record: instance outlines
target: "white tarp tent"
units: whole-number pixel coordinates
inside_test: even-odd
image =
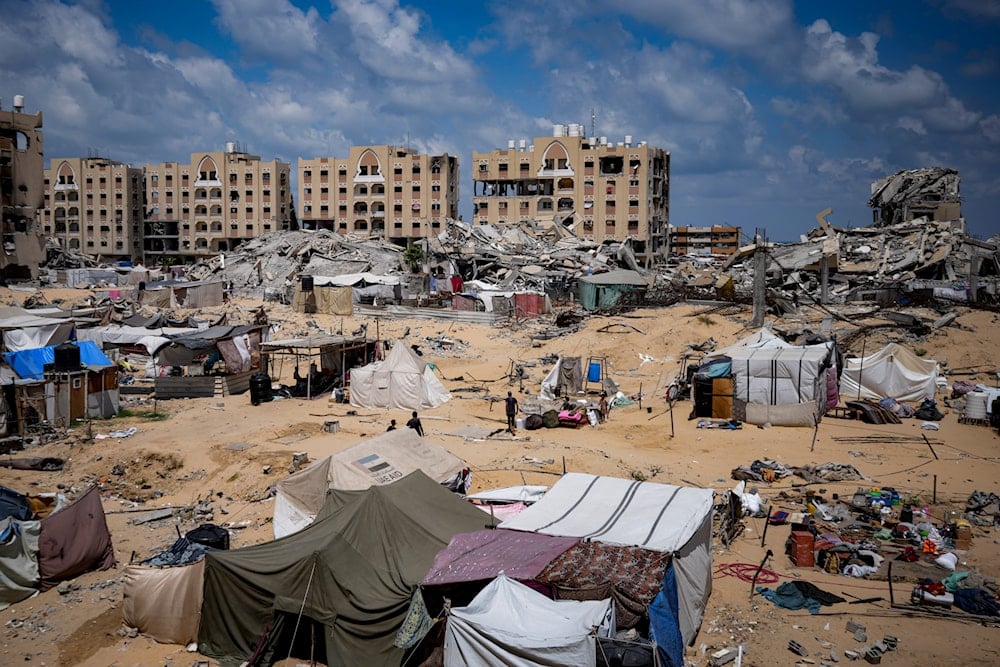
[[[611,599],[588,601],[565,600],[555,601],[528,587],[501,574],[482,590],[467,607],[452,608],[445,628],[444,667],[503,665],[510,667],[536,667],[540,665],[594,665],[596,661],[596,638],[591,630],[596,627],[598,636],[609,637],[614,633],[615,625],[614,607]]]
[[[710,489],[701,489],[568,472],[540,500],[516,516],[501,523],[501,528],[580,538],[671,553],[677,577],[680,632],[686,644],[696,635],[711,590],[712,574],[711,536],[714,492]]]
[[[387,358],[352,370],[350,378],[350,402],[352,406],[370,409],[394,409],[417,410],[438,407],[450,399],[450,393],[435,376],[432,368],[411,349],[401,341],[396,341]]]
[[[746,402],[773,405],[812,403],[822,399],[824,406],[826,397],[826,363],[830,356],[832,343],[822,345],[773,348],[745,348],[731,352],[735,398]]]
[[[895,343],[889,343],[882,350],[862,358],[847,359],[841,378],[840,392],[843,400],[894,398],[898,401],[910,401],[917,402],[934,397],[939,369],[938,361],[920,358],[908,349]]]
[[[276,539],[300,530],[312,522],[324,503],[328,489],[349,490],[363,490],[372,486],[390,484],[417,470],[422,470],[430,479],[449,484],[465,473],[466,464],[443,447],[420,437],[410,428],[400,428],[360,442],[336,454],[327,457],[277,483],[274,510],[273,526]]]

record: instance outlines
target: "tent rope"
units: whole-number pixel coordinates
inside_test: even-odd
[[[315,571],[316,563],[314,559],[300,609],[296,619],[296,623],[294,627],[291,639],[289,643],[289,649],[286,660],[290,660],[295,641],[306,603]]]

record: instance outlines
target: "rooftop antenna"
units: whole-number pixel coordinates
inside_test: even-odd
[[[592,108],[591,113],[591,137],[597,137],[596,128],[596,113],[594,108]]]

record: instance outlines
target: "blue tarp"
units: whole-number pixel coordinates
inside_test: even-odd
[[[42,380],[44,373],[44,365],[54,363],[55,354],[54,350],[56,346],[48,346],[39,348],[3,353],[4,360],[21,379]],[[115,364],[91,341],[81,341],[76,343],[80,350],[81,363],[85,366],[107,367]]]
[[[661,589],[648,608],[648,612],[650,624],[650,635],[655,641],[660,660],[660,664],[664,667],[684,667],[684,644],[679,625],[679,608],[676,579],[673,562],[665,569],[663,583]]]

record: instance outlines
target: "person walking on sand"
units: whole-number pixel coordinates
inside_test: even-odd
[[[386,432],[396,430],[397,426],[396,420],[392,419],[390,423],[390,424],[386,430]]]
[[[412,411],[412,417],[406,424],[406,426],[416,431],[419,436],[423,438],[424,433],[420,419],[419,419],[417,411]]]
[[[505,401],[505,408],[507,420],[507,430],[512,434],[515,432],[516,416],[518,409],[518,402],[517,398],[512,396],[512,392],[508,391]]]

